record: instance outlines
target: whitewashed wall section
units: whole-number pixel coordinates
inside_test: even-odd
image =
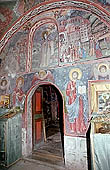
[[[65,163],[68,169],[73,170],[87,170],[88,168],[87,157],[87,153],[86,138],[78,137],[65,136],[64,139],[65,156]]]

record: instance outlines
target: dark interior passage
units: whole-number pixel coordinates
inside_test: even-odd
[[[57,88],[52,85],[43,85],[38,87],[33,96],[32,102],[33,110],[33,151],[39,153],[57,156],[57,157],[62,158],[64,157],[64,136],[63,117],[63,102],[62,97],[60,93]]]

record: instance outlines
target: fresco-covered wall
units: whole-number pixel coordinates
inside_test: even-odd
[[[87,61],[91,61],[107,57],[108,58],[110,54],[110,31],[109,26],[100,19],[95,15],[90,12],[87,12],[83,10],[65,9],[57,10],[51,10],[36,17],[34,17],[23,25],[9,40],[6,45],[2,50],[1,55],[1,70],[0,75],[10,75],[14,76],[13,73],[15,74],[21,73],[38,71],[40,69],[54,68],[57,66],[64,66],[68,65],[69,66],[73,64]]]
[[[105,62],[102,58],[102,60],[90,62],[90,63],[77,64],[77,65],[59,68],[47,70],[42,70],[38,72],[25,74],[21,76],[15,77],[14,79],[6,80],[11,82],[10,83],[8,88],[8,92],[10,95],[12,102],[11,100],[11,105],[16,106],[20,106],[23,111],[24,108],[24,104],[26,97],[27,93],[32,87],[41,82],[51,82],[57,86],[60,90],[62,93],[64,97],[64,101],[65,105],[64,104],[65,128],[65,134],[75,136],[85,136],[87,131],[90,117],[89,109],[88,94],[88,80],[109,80],[110,68],[110,60],[109,60]],[[6,78],[6,77],[2,78],[1,85]],[[1,93],[5,91],[6,93],[6,89],[1,89]]]
[[[109,63],[110,47],[110,29],[98,16],[84,10],[68,9],[56,9],[45,12],[41,15],[35,16],[24,24],[9,40],[5,47],[3,49],[1,53],[1,61],[0,65],[1,71],[0,73],[1,77],[1,94],[11,94],[11,103],[15,106],[19,104],[26,95],[27,91],[31,88],[33,80],[32,76],[36,73],[35,72],[39,73],[40,70],[46,70],[47,77],[46,78],[52,75],[54,78],[55,83],[60,89],[63,92],[65,100],[65,117],[66,133],[73,135],[75,134],[84,135],[87,129],[88,123],[88,80],[95,79],[105,79],[109,79],[109,66],[108,62],[107,70],[101,72],[96,64],[106,59]],[[2,85],[2,81],[6,80],[6,85]],[[51,70],[51,74],[47,72],[47,70]],[[21,77],[19,82],[18,80],[19,74]],[[38,76],[36,80],[40,80]],[[24,74],[26,78],[25,77],[23,81]],[[108,74],[107,77],[104,75]],[[11,81],[15,79],[17,80]],[[18,103],[16,103],[16,99]]]
[[[25,72],[26,68],[26,64],[27,50],[27,44],[28,34],[23,32],[24,31],[20,31],[16,33],[10,40],[7,44],[3,51],[2,50],[1,57],[1,68],[2,70],[1,75],[6,75],[10,76],[11,73],[12,77],[18,73],[23,72]]]
[[[36,5],[37,5],[51,1],[50,2],[52,1],[50,0],[16,0],[18,1],[14,0],[9,0],[11,1],[0,1],[0,15],[1,13],[0,18],[1,22],[0,33],[1,31],[0,38],[3,34],[13,23],[14,22],[21,16],[26,12]],[[99,5],[105,9],[109,12],[110,12],[110,4],[109,0],[86,0],[88,1],[83,1],[88,3],[91,2],[92,2]],[[5,29],[3,28],[6,27]]]
[[[16,1],[12,1],[6,2],[0,1],[0,39],[3,35],[14,22],[15,21],[17,20],[16,14],[13,10],[16,3]]]
[[[77,143],[78,137],[85,137],[90,121],[91,116],[89,111],[88,84],[88,80],[109,80],[110,70],[110,27],[109,23],[110,19],[107,10],[104,14],[104,7],[101,12],[100,8],[89,4],[84,3],[75,1],[58,1],[51,3],[43,3],[43,6],[38,5],[24,15],[9,29],[0,42],[0,95],[10,95],[10,107],[20,106],[23,111],[23,121],[22,128],[24,136],[23,141],[24,142],[23,153],[32,151],[32,119],[31,100],[35,89],[44,82],[49,82],[55,85],[62,93],[64,101],[64,116],[65,144],[65,148],[68,144],[68,142]],[[25,1],[30,2],[30,6],[22,6],[21,2],[17,0],[17,4],[15,10],[17,17],[24,13],[24,12],[34,5],[34,1]],[[74,148],[72,146],[65,149],[68,161],[68,154],[73,159],[72,155]],[[100,1],[97,5],[101,4],[105,5],[109,2]],[[1,99],[0,101],[1,107],[6,107]],[[80,148],[76,147],[76,155]],[[76,137],[74,141],[72,141],[74,136]],[[84,144],[84,153],[86,148]],[[63,6],[60,10],[59,6]],[[86,143],[86,139],[82,142]],[[69,153],[71,148],[71,154]]]
[[[58,33],[57,26],[55,24],[50,22],[50,23],[45,24],[35,31],[33,39],[32,54],[32,71],[36,70],[36,66],[38,68],[46,67],[50,67],[49,66],[51,67],[55,65],[58,65]]]

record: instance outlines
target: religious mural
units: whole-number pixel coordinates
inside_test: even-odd
[[[34,71],[34,68],[39,67],[45,67],[50,66],[50,67],[54,65],[58,65],[58,34],[57,27],[53,24],[49,23],[51,24],[46,24],[42,26],[37,30],[36,30],[33,40],[33,45],[32,49],[33,53],[32,54],[32,68]]]
[[[51,0],[16,0],[12,8],[10,7],[7,13],[8,17],[1,10],[0,15],[0,20],[6,29],[12,24],[12,17],[14,22],[18,18],[17,22],[9,29],[0,41],[0,107],[11,108],[19,106],[22,111],[22,139],[23,143],[22,147],[23,154],[27,155],[32,152],[32,97],[37,87],[43,84],[49,83],[54,85],[58,88],[63,100],[59,105],[51,105],[54,115],[52,116],[56,116],[56,109],[60,106],[62,107],[64,123],[65,156],[65,163],[70,162],[72,168],[75,167],[77,169],[85,168],[87,160],[86,136],[91,120],[91,116],[95,105],[98,104],[98,110],[100,113],[110,111],[110,93],[108,87],[109,85],[105,83],[110,80],[110,19],[109,15],[110,9],[110,4],[109,0],[97,0],[79,1],[65,0],[61,1],[57,0],[55,2]],[[90,99],[90,82],[104,82],[106,90],[100,89],[103,83],[99,87],[99,91],[97,94],[97,102],[94,98],[94,94]],[[13,13],[17,15],[14,19]],[[39,6],[41,2],[43,6]],[[2,32],[3,32],[2,25],[1,27]],[[50,92],[55,93],[50,90]]]
[[[9,90],[10,82],[8,77],[4,76],[3,75],[0,79],[0,93],[3,94],[9,94]]]
[[[65,98],[65,104],[64,108],[65,112],[65,133],[77,136],[81,136],[86,134],[88,127],[88,122],[91,116],[89,112],[89,105],[88,92],[89,94],[88,87],[88,80],[109,80],[109,76],[110,60],[109,60],[105,62],[104,60],[100,60],[97,62],[98,61],[94,61],[89,64],[85,64],[79,65],[81,64],[74,65],[74,67],[69,67],[57,69],[54,70],[53,74],[55,78],[55,84],[59,87],[63,94]]]
[[[70,134],[74,136],[84,136],[86,133],[88,126],[89,115],[88,104],[88,80],[106,80],[110,78],[107,76],[109,72],[110,61],[104,62],[103,60],[99,60],[99,62],[95,61],[81,65],[76,65],[68,67],[57,68],[53,70],[41,70],[38,72],[33,73],[29,74],[25,74],[24,76],[20,76],[16,78],[16,84],[11,91],[10,95],[12,96],[13,104],[13,106],[20,106],[21,109],[23,109],[25,100],[26,94],[31,87],[38,83],[45,81],[51,82],[55,84],[61,91],[64,96],[64,100],[65,106],[64,104],[65,122],[65,134],[70,135]],[[15,79],[12,79],[11,82],[13,84],[12,82],[15,82]],[[98,99],[101,100],[101,94]],[[106,67],[108,70],[108,72],[106,72]],[[102,74],[100,74],[100,69],[101,71]],[[97,75],[96,77],[96,73],[97,71]],[[102,73],[106,73],[105,75]],[[31,101],[31,97],[29,100]]]
[[[60,54],[60,63],[61,65],[67,63],[78,62],[80,61],[97,59],[104,57],[109,56],[110,52],[110,48],[109,44],[110,40],[110,31],[105,24],[100,21],[94,16],[86,12],[82,11],[78,11],[70,10],[71,11],[67,11],[67,15],[61,19],[60,20],[60,31],[59,35],[60,37],[59,41],[60,45],[59,44]]]
[[[107,61],[105,62],[98,63],[93,66],[93,70],[94,78],[97,80],[109,80],[110,78],[110,63]]]
[[[88,118],[83,116],[86,116],[86,112],[85,114],[86,108],[83,106],[87,105],[86,87],[80,80],[83,75],[82,74],[81,70],[77,68],[73,68],[69,73],[70,80],[68,84],[67,83],[66,94],[67,98],[66,101],[66,105],[69,116],[69,120],[70,124],[71,132],[79,134],[83,134],[85,131],[86,129],[85,120],[83,120]]]
[[[24,78],[21,76],[17,78],[16,81],[16,86],[14,90],[12,95],[13,97],[12,96],[13,100],[13,107],[19,106],[21,110],[22,108],[23,110],[25,98],[25,94],[22,89],[22,88],[24,84]]]
[[[3,50],[1,54],[2,66],[4,62],[4,68],[1,69],[4,70],[4,73],[8,72],[10,74],[28,71],[36,71],[40,68],[43,69],[48,67],[63,66],[67,64],[71,65],[75,63],[79,63],[85,61],[97,59],[100,59],[104,57],[109,57],[110,53],[110,29],[105,23],[98,19],[98,17],[94,15],[89,12],[87,12],[80,10],[76,10],[70,9],[68,10],[64,9],[59,10],[51,10],[45,14],[45,13],[34,18],[27,23],[23,25],[20,29],[8,42],[8,43]],[[27,43],[28,39],[29,41],[28,46]],[[32,36],[32,39],[28,38]],[[43,21],[45,17],[45,22]],[[46,23],[47,19],[49,21]],[[27,63],[25,62],[27,58]],[[7,59],[8,56],[9,62]],[[28,66],[30,67],[28,70]],[[36,24],[36,29],[35,27]]]
[[[5,50],[4,48],[1,54],[1,60],[2,58],[1,65],[2,70],[1,74],[3,74],[3,73],[8,75],[9,76],[15,77],[17,73],[21,72],[25,72],[26,68],[26,64],[27,50],[27,38],[28,38],[27,34],[22,32],[17,32],[19,33],[16,33],[13,37],[8,43],[6,46]]]
[[[11,1],[7,3],[2,1],[2,3],[0,0],[0,37],[4,35],[2,34],[6,32],[5,31],[9,30],[8,29],[13,23],[17,18],[13,10],[14,6],[16,2],[15,1]]]
[[[32,81],[32,86],[39,82],[44,81],[50,81],[54,83],[54,78],[51,72],[52,71],[47,70],[49,71],[41,70],[40,71],[34,74]]]
[[[64,96],[64,100],[65,106],[64,104],[65,120],[65,134],[69,135],[70,134],[74,136],[86,135],[84,134],[86,133],[88,126],[88,120],[89,116],[88,105],[88,80],[91,79],[91,64],[79,65],[72,67],[66,67],[58,69],[54,69],[53,74],[53,75],[55,78],[55,84],[59,87],[61,91]]]
[[[38,14],[38,18],[35,16],[32,18],[31,14],[26,19],[25,16],[17,23],[21,24],[19,30],[15,29],[13,34],[7,35],[10,36],[7,44],[4,48],[1,54],[1,74],[7,75],[13,79],[12,81],[15,82],[15,77],[16,77],[16,86],[11,88],[13,104],[15,106],[19,105],[21,108],[24,106],[25,96],[29,89],[33,87],[36,83],[44,81],[49,81],[55,84],[61,91],[64,96],[65,108],[65,130],[66,134],[77,135],[85,135],[87,128],[89,115],[88,110],[88,80],[104,80],[109,79],[110,71],[110,63],[109,59],[110,53],[110,31],[108,26],[103,22],[95,15],[88,12],[82,10],[68,9],[56,9],[48,11],[47,13]],[[31,68],[27,74],[26,72],[27,60],[32,68]],[[22,76],[16,76],[19,72],[20,73],[26,74]],[[26,79],[26,83],[24,86],[24,79]],[[33,37],[30,39],[29,35]],[[2,92],[6,90],[1,89]],[[107,61],[105,63],[105,57]],[[1,87],[6,85],[2,85],[3,81]],[[36,15],[36,13],[32,14]],[[30,56],[28,56],[28,52]],[[28,43],[26,42],[31,41]]]
[[[109,57],[110,51],[110,32],[109,28],[94,15],[90,13],[84,11],[72,10],[55,10],[53,11],[48,13],[47,16],[49,15],[55,17],[58,27],[54,24],[50,23],[51,24],[45,24],[36,30],[34,34],[32,50],[32,70],[34,71],[36,68],[36,66],[42,68],[51,67],[57,65],[64,66],[62,65],[77,63],[79,62],[91,60],[98,59],[105,57]],[[44,18],[44,16],[41,17]]]
[[[21,16],[26,12],[33,8],[35,6],[41,4],[39,3],[43,3],[43,4],[50,1],[51,4],[51,0],[21,0],[13,1],[11,0],[7,3],[4,1],[0,2],[0,21],[1,19],[0,32],[1,34],[0,35],[3,35],[4,32],[7,31],[10,26]],[[89,0],[91,3],[91,1],[95,3],[96,4],[98,4],[109,12],[110,12],[110,4],[109,0]],[[58,14],[56,10],[55,15],[58,15],[59,11],[58,10]],[[73,4],[76,4],[76,2],[73,2]],[[88,0],[87,3],[88,5]]]

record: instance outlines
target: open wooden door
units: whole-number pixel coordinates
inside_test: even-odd
[[[59,159],[55,161],[62,161],[64,157],[64,135],[63,116],[63,102],[62,97],[58,90],[57,90],[55,86],[51,85],[40,85],[36,90],[32,98],[32,107],[33,113],[32,111],[33,119],[33,132],[32,130],[33,138],[33,154],[35,154],[48,158],[49,160],[51,156],[57,159],[57,158]],[[47,155],[48,152],[48,157]]]
[[[44,142],[44,133],[45,135],[44,130],[43,112],[42,101],[42,89],[41,87],[37,89],[34,94],[32,99],[33,111],[33,133],[34,131],[33,136],[33,150],[37,149],[39,146],[40,145]]]

